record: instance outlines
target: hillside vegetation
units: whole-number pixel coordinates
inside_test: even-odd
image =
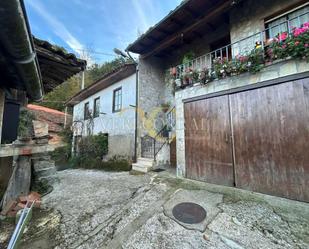
[[[43,102],[38,105],[40,105],[51,108],[56,109],[60,111],[64,111],[65,106],[64,105],[65,102],[81,90],[81,74],[78,74],[69,79],[65,82],[57,87],[51,92],[45,95]],[[127,62],[129,60],[119,57],[111,61],[107,62],[101,65],[95,64],[90,68],[85,71],[85,87],[86,87],[94,83],[104,75],[108,73]]]

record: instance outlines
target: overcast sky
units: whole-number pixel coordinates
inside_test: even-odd
[[[181,0],[24,0],[32,32],[37,37],[66,48],[69,51],[79,54],[85,50],[90,50],[92,58],[97,62],[100,63],[115,57],[103,54],[113,54],[113,48],[125,49],[127,45],[135,40],[139,33],[145,32],[149,27],[154,25],[178,5],[180,4]]]

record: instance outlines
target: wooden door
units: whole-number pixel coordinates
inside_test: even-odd
[[[232,126],[234,137],[235,159],[235,176],[236,186],[240,188],[298,200],[309,201],[309,86],[309,79],[304,79],[293,82],[276,85],[238,93],[231,95],[230,100]]]
[[[177,153],[176,142],[176,138],[175,138],[171,141],[170,146],[170,165],[174,168],[176,168],[177,162]]]
[[[186,171],[186,175],[188,178],[218,184],[229,186],[234,186],[233,166],[230,125],[229,108],[228,96],[222,96],[214,98],[207,99],[186,103],[184,107],[185,119],[185,129]]]

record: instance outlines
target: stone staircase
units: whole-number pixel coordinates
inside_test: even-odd
[[[141,172],[146,173],[148,172],[153,168],[154,164],[154,160],[149,158],[138,158],[137,161],[137,163],[133,163],[132,166],[132,170]]]

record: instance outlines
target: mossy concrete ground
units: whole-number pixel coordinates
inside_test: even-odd
[[[309,205],[307,204],[245,191],[192,181],[175,178],[165,172],[159,173],[150,173],[146,175],[132,175],[127,172],[115,173],[90,170],[66,170],[57,173],[61,182],[54,184],[54,191],[43,198],[43,210],[35,210],[31,223],[24,235],[22,243],[20,248],[45,249],[54,248],[58,249],[71,248],[139,248],[143,249],[164,248],[264,248],[309,248]],[[171,208],[180,201],[193,201],[202,205],[210,215],[202,228],[188,227],[171,217]],[[1,225],[0,239],[5,232]]]

